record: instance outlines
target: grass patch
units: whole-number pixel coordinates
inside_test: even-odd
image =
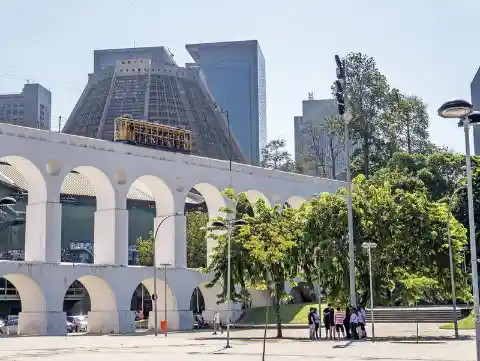
[[[307,324],[307,316],[310,309],[312,307],[318,308],[318,303],[305,303],[303,304],[289,304],[281,306],[280,312],[282,323],[287,324]],[[243,324],[265,324],[266,307],[259,307],[245,310],[244,316],[242,318],[238,323]],[[273,307],[269,308],[268,323],[272,324],[276,323],[275,313]],[[322,310],[327,305],[322,305]]]
[[[475,327],[474,321],[474,317],[473,313],[467,317],[458,321],[458,328],[461,329],[474,329]],[[441,326],[439,327],[442,329],[454,329],[454,324],[452,323],[448,323]]]

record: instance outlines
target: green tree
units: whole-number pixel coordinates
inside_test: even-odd
[[[190,212],[186,214],[186,218],[187,226],[186,224],[187,252],[187,267],[192,268],[205,268],[207,264],[207,244],[206,240],[207,232],[205,228],[208,222],[208,216],[205,212],[196,211],[194,212]]]
[[[261,166],[267,168],[275,169],[285,171],[293,172],[295,169],[295,164],[290,153],[285,149],[286,145],[286,141],[283,139],[276,139],[267,143],[267,144],[261,151]]]
[[[277,329],[277,337],[282,338],[282,323],[280,315],[280,302],[288,296],[285,292],[285,282],[294,279],[298,272],[297,254],[298,254],[297,244],[302,235],[302,219],[298,210],[278,205],[270,206],[260,199],[255,205],[255,215],[245,217],[248,225],[240,229],[238,236],[249,255],[252,266],[247,275],[254,286],[260,289],[267,289],[273,298]]]
[[[345,93],[346,107],[351,112],[353,117],[350,123],[352,145],[358,150],[354,153],[358,155],[356,164],[361,170],[364,175],[368,178],[374,165],[378,161],[374,156],[376,153],[376,148],[381,136],[380,131],[380,125],[385,109],[389,92],[389,86],[385,77],[377,68],[376,64],[373,58],[361,53],[350,53],[345,57],[346,70]]]
[[[233,228],[231,235],[231,282],[230,297],[233,302],[239,302],[244,303],[248,302],[249,298],[248,288],[251,284],[248,275],[253,273],[252,269],[253,263],[250,258],[250,254],[243,245],[241,236],[239,237],[240,228]],[[218,284],[222,287],[221,293],[217,295],[217,303],[224,303],[227,298],[227,281],[228,259],[228,242],[226,229],[219,229],[217,227],[208,229],[208,236],[217,243],[213,249],[210,257],[210,263],[205,272],[212,275],[212,279],[206,287],[211,288]],[[227,225],[228,218],[234,216],[238,219],[247,217],[252,208],[247,198],[245,193],[236,194],[232,189],[227,189],[222,192],[232,203],[236,204],[236,210],[231,208],[222,208],[221,211],[225,213],[226,217],[219,217],[213,220],[217,220]],[[234,286],[239,284],[240,288]]]
[[[138,237],[137,242],[138,264],[144,266],[153,266],[153,262],[154,240],[154,234],[152,230],[149,234],[149,238]]]

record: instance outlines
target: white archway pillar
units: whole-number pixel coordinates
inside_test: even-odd
[[[104,209],[96,211],[94,217],[94,264],[123,265],[128,265],[128,212],[125,208]]]
[[[171,264],[169,267],[180,268],[186,268],[187,259],[186,236],[186,217],[183,213],[184,209],[185,208],[183,195],[175,196],[174,203],[174,207],[175,211],[183,214],[173,216],[174,212],[170,212],[158,215],[154,220],[154,232],[156,232],[155,247],[155,253],[156,263],[159,268],[161,264]]]
[[[61,231],[62,209],[62,203],[47,201],[33,204],[28,204],[26,207],[25,244],[25,261],[30,262],[61,263]]]

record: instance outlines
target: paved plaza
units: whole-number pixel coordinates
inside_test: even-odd
[[[167,338],[162,335],[155,336],[139,332],[130,336],[107,335],[103,336],[81,335],[73,335],[65,337],[8,337],[0,338],[0,360],[5,361],[43,360],[48,361],[58,361],[67,359],[72,361],[90,359],[97,361],[149,360],[161,358],[166,361],[175,360],[215,361],[219,360],[232,361],[249,359],[250,361],[261,360],[263,330],[232,331],[232,348],[227,350],[223,348],[225,344],[224,336],[213,337],[211,332],[170,333]],[[310,341],[298,338],[305,336],[303,330],[285,330],[286,340],[267,339],[266,360],[368,360],[380,361],[385,360],[400,361],[404,360],[421,361],[465,361],[474,360],[474,342],[471,338],[457,341],[447,339],[451,334],[432,334],[433,340],[422,340],[418,343],[411,340],[401,340],[401,332],[398,340],[377,342],[361,341],[352,342],[344,341]],[[275,330],[269,330],[268,336],[274,336]],[[411,331],[407,330],[404,334],[405,338]],[[382,325],[378,326],[381,333]]]

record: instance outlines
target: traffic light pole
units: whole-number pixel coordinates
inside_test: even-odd
[[[351,306],[356,307],[356,300],[355,269],[355,252],[353,232],[353,205],[352,194],[353,190],[351,178],[350,159],[350,148],[349,125],[352,115],[350,112],[346,111],[344,95],[344,86],[346,82],[346,69],[345,62],[341,60],[339,56],[335,54],[335,59],[337,66],[336,72],[337,78],[335,82],[336,90],[335,96],[337,101],[338,112],[344,121],[345,141],[344,149],[346,166],[346,179],[348,190],[347,210],[348,228],[349,258],[350,293]]]

